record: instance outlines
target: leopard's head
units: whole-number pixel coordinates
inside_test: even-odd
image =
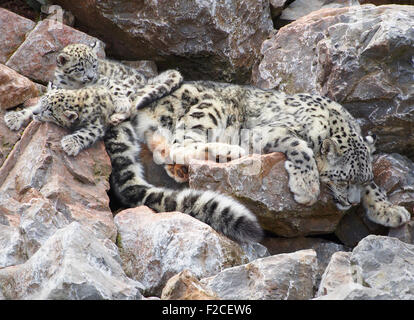
[[[70,89],[77,89],[89,84],[95,83],[98,79],[99,74],[98,70],[99,66],[99,60],[97,54],[98,43],[96,41],[93,45],[88,45],[77,43],[68,45],[57,55],[55,72],[54,77],[54,84],[61,88]]]
[[[59,126],[71,129],[78,124],[80,115],[67,100],[71,98],[70,94],[73,93],[72,90],[58,89],[54,88],[50,89],[39,99],[37,108],[33,115],[34,120],[44,122],[51,122]]]
[[[320,154],[317,158],[318,169],[320,173],[320,181],[326,185],[329,189],[339,210],[347,210],[352,206],[360,203],[362,188],[373,179],[372,162],[372,153],[374,150],[375,136],[368,136],[364,138],[355,134],[356,135],[348,137],[339,143],[337,139],[333,138],[329,138],[324,140],[321,146]]]

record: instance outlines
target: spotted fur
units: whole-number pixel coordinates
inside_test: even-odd
[[[182,74],[175,70],[168,70],[152,78],[148,78],[141,72],[133,68],[112,60],[98,58],[96,51],[97,47],[97,42],[90,46],[83,44],[76,43],[67,46],[58,54],[53,83],[56,87],[67,89],[78,89],[87,86],[102,85],[107,86],[111,93],[120,100],[119,106],[126,99],[131,101],[131,106],[137,109],[143,108],[150,103],[170,93],[180,86],[183,80]],[[129,104],[123,108],[129,110]]]
[[[231,158],[254,152],[258,153],[283,152],[286,156],[285,167],[289,175],[289,187],[296,201],[302,204],[313,205],[319,197],[320,181],[328,186],[339,209],[346,210],[352,206],[362,202],[370,219],[382,225],[396,227],[410,220],[410,214],[405,208],[392,205],[373,180],[371,153],[374,151],[375,138],[371,136],[363,137],[358,123],[340,104],[320,95],[302,94],[289,95],[273,90],[263,90],[253,87],[203,81],[185,83],[171,94],[153,103],[147,108],[138,112],[131,120],[138,134],[153,152],[155,161],[159,164],[166,164],[166,168],[170,175],[180,182],[186,181],[186,174],[176,175],[175,166],[187,166],[190,160],[196,158],[226,161]]]

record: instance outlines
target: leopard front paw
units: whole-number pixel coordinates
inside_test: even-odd
[[[20,112],[16,111],[9,111],[11,112],[7,112],[4,117],[5,124],[6,124],[8,128],[15,131],[20,129],[23,125],[25,121],[24,122],[24,118]]]
[[[177,182],[182,183],[186,182],[189,180],[188,167],[184,165],[177,164],[173,164],[173,165],[170,164],[165,166],[165,169],[168,175],[172,178]]]
[[[302,173],[300,169],[297,169],[291,161],[287,160],[285,163],[285,167],[289,175],[289,190],[293,193],[295,201],[299,203],[304,205],[309,206],[313,205],[317,200],[319,196],[320,191],[319,174],[311,170],[306,172]]]
[[[83,149],[83,145],[80,143],[76,137],[72,136],[69,135],[62,138],[61,143],[61,145],[66,154],[70,155],[71,156],[75,156]]]
[[[398,227],[404,224],[410,220],[411,216],[407,209],[401,206],[393,205],[387,202],[377,204],[374,208],[370,208],[368,211],[368,216],[372,221],[387,227]]]

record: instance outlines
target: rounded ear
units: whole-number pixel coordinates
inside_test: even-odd
[[[377,138],[376,134],[374,134],[368,133],[370,134],[364,137],[364,141],[365,141],[368,147],[371,154],[373,154],[374,153],[376,149],[375,148],[375,144],[377,140]]]
[[[58,65],[61,66],[65,65],[69,60],[69,58],[66,54],[62,53],[61,53],[57,56],[56,60]]]
[[[75,121],[78,117],[78,114],[74,111],[69,110],[65,110],[64,113],[63,113],[66,118],[71,122]]]
[[[97,41],[95,41],[89,45],[96,54],[98,54],[99,49],[101,44]]]

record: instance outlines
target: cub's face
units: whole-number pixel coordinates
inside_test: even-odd
[[[339,144],[334,139],[327,139],[323,141],[320,155],[317,159],[318,167],[320,174],[320,181],[326,185],[329,189],[339,210],[347,210],[352,206],[360,203],[361,195],[365,185],[372,181],[373,177],[371,152],[373,149],[373,141],[372,137],[367,137],[365,141],[360,137],[356,137],[351,145],[341,149]],[[372,146],[369,145],[372,141]]]
[[[59,126],[67,128],[71,128],[79,122],[79,114],[71,105],[66,99],[69,98],[65,94],[64,90],[50,90],[40,98],[37,109],[34,113],[34,120],[45,122],[51,122],[56,124]]]
[[[56,60],[56,64],[54,84],[60,88],[71,89],[78,89],[88,84],[92,84],[97,81],[99,76],[98,69],[98,65],[99,61],[96,53],[93,47],[82,44],[72,44],[65,47],[58,55]]]

